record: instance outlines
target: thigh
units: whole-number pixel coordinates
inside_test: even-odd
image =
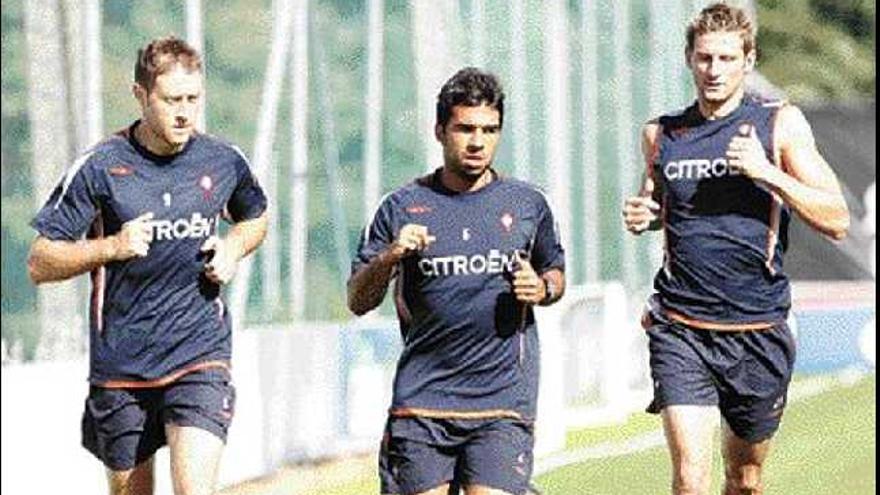
[[[199,428],[168,423],[166,427],[166,434],[170,451],[172,481],[175,495],[213,495],[219,465],[224,445],[222,440],[212,433]]]
[[[778,429],[787,399],[787,394],[795,359],[795,344],[787,326],[783,324],[769,330],[733,336],[737,343],[739,363],[719,375],[721,412],[734,436],[750,444],[757,444],[771,437]]]
[[[714,379],[701,354],[703,345],[700,341],[700,335],[694,334],[698,330],[691,330],[670,322],[661,322],[655,321],[648,329],[651,374],[654,387],[654,398],[647,410],[652,413],[658,413],[664,408],[671,405],[690,405],[713,406],[718,405],[719,401],[718,391]]]
[[[151,458],[158,448],[165,444],[165,435],[162,427],[159,394],[156,390],[110,389],[92,386],[86,401],[81,425],[82,431],[82,445],[105,464],[110,471],[129,471]]]
[[[500,419],[487,422],[474,429],[464,447],[462,463],[460,470],[462,483],[466,486],[466,493],[470,495],[479,494],[490,495],[507,493],[518,495],[528,492],[533,465],[533,454],[534,438],[531,425],[520,421],[509,419]]]
[[[380,452],[380,477],[383,494],[405,495],[428,494],[447,495],[450,491],[450,484],[455,476],[457,455],[454,448],[438,446],[402,437],[387,437]]]
[[[711,468],[714,435],[719,422],[719,414],[717,408],[709,406],[683,405],[667,406],[662,412],[664,432],[666,437],[676,479],[686,479],[690,482],[708,479]]]
[[[228,370],[218,368],[203,370],[186,375],[164,389],[162,416],[163,423],[184,427],[193,427],[209,432],[219,439],[224,444],[234,415],[236,394]]]

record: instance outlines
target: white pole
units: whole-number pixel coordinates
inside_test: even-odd
[[[410,0],[413,23],[413,49],[414,53],[417,91],[417,120],[420,137],[423,143],[425,170],[430,172],[443,164],[441,147],[434,137],[435,113],[436,98],[444,81],[452,75],[451,53],[457,53],[457,46],[450,45],[457,39],[454,33],[448,33],[458,24],[451,24],[449,19],[457,19],[455,2],[428,2],[420,0]]]
[[[483,68],[486,58],[486,42],[485,33],[486,29],[485,14],[485,4],[484,0],[472,0],[472,12],[470,25],[471,33],[471,59],[473,64],[478,67]]]
[[[512,79],[508,85],[511,104],[509,108],[509,117],[512,133],[512,145],[515,175],[522,180],[530,180],[530,144],[528,128],[528,100],[527,89],[528,85],[527,68],[527,61],[525,0],[512,0],[510,4],[511,12],[511,59]]]
[[[308,14],[309,0],[295,2],[293,17],[294,34],[292,60],[290,71],[292,90],[291,106],[292,182],[289,199],[291,206],[290,250],[291,270],[289,279],[291,314],[295,319],[300,319],[304,316],[306,304],[305,281],[309,222],[307,213],[308,203],[308,116],[309,101],[308,94],[309,70],[308,47],[309,19]]]
[[[262,299],[269,311],[280,303],[280,283],[278,226],[277,202],[277,167],[272,164],[274,138],[277,124],[277,113],[283,81],[284,71],[291,37],[292,21],[292,0],[274,0],[273,5],[273,19],[272,38],[265,77],[263,83],[260,112],[258,116],[252,163],[253,171],[266,193],[269,204],[269,214],[270,224],[266,238],[260,250],[262,274]],[[253,261],[253,256],[244,259],[232,287],[231,309],[234,320],[233,328],[242,329],[245,316],[246,301]]]
[[[677,38],[679,20],[674,13],[670,14],[670,6],[659,6],[653,2],[648,2],[649,39],[648,94],[649,118],[653,119],[672,110],[671,106],[676,104],[680,90],[672,89],[680,87],[680,72],[676,69],[683,64],[684,38]],[[657,270],[663,262],[663,231],[650,237],[649,256],[649,264],[652,272]],[[647,169],[641,174],[635,174],[641,177],[647,173]],[[646,168],[647,164],[643,159],[642,163]]]
[[[85,72],[84,76],[86,109],[86,137],[87,147],[96,144],[103,136],[102,97],[102,57],[101,34],[101,3],[97,0],[86,0],[83,11],[85,43]]]
[[[202,5],[201,0],[186,0],[185,4],[186,34],[187,42],[201,54],[204,72],[206,69],[206,55],[203,50],[204,46],[204,39],[202,25]],[[199,130],[206,131],[206,112],[207,98],[202,98],[202,105],[198,113],[196,125]]]
[[[585,282],[599,282],[601,277],[600,268],[601,250],[599,221],[599,195],[598,136],[597,131],[599,123],[598,70],[598,30],[596,0],[582,0],[581,34],[582,60],[582,124],[583,210],[583,234],[581,239],[584,251]]]
[[[547,105],[546,132],[547,157],[544,165],[548,171],[549,191],[563,246],[571,253],[571,248],[578,244],[571,241],[570,168],[569,131],[570,127],[569,100],[569,59],[566,2],[562,0],[551,0],[544,3],[544,41],[546,53],[544,60],[544,82]]]
[[[381,194],[382,127],[384,52],[383,32],[384,28],[384,0],[368,0],[367,59],[367,87],[365,95],[366,123],[365,127],[364,186],[364,215],[365,224],[369,224],[372,220],[372,215],[378,204]]]
[[[31,133],[32,173],[35,205],[38,209],[49,196],[64,171],[71,165],[71,156],[74,148],[69,130],[70,103],[68,98],[67,75],[64,70],[65,47],[63,41],[64,22],[62,16],[62,4],[57,0],[27,0],[24,5],[24,27],[26,36],[28,69],[28,115]],[[79,331],[84,322],[79,310],[75,280],[39,287],[37,294],[38,314],[41,334],[37,354],[37,359],[70,359],[80,355]]]
[[[619,173],[620,202],[634,192],[634,177],[636,156],[633,135],[637,128],[632,121],[632,94],[630,81],[632,75],[629,50],[630,26],[630,8],[629,1],[623,1],[615,4],[613,8],[614,27],[613,44],[615,95],[614,93],[617,140],[617,166]],[[633,289],[637,281],[638,265],[635,253],[635,244],[631,234],[620,228],[622,277],[627,290]]]

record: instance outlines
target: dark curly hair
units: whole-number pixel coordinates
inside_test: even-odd
[[[465,67],[452,76],[443,86],[438,96],[436,107],[436,123],[444,128],[451,116],[452,108],[457,105],[472,106],[478,106],[485,104],[499,111],[499,125],[503,123],[504,103],[504,93],[498,78],[492,73],[472,67]]]

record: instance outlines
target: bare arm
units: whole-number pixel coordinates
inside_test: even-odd
[[[643,126],[641,146],[646,168],[642,186],[638,194],[627,199],[622,210],[626,229],[637,236],[647,230],[659,230],[661,226],[659,213],[661,207],[659,201],[661,194],[653,177],[648,172],[653,165],[659,137],[660,125],[655,121],[650,121]]]
[[[543,281],[544,293],[539,304],[543,306],[549,306],[561,299],[565,292],[566,285],[564,272],[558,269],[554,268],[541,274],[540,276]],[[552,294],[548,294],[548,284],[553,286]]]
[[[203,252],[214,251],[214,255],[205,266],[205,273],[208,278],[215,283],[224,284],[228,283],[234,275],[239,261],[252,252],[261,244],[266,235],[268,223],[268,215],[265,211],[260,217],[238,222],[232,225],[225,238],[213,236],[206,240],[201,249]]]
[[[39,236],[32,243],[28,264],[30,278],[36,284],[65,280],[90,271],[112,261],[119,261],[135,257],[146,256],[151,240],[151,225],[152,213],[147,213],[124,224],[118,234],[105,238],[74,241],[52,240]]]
[[[348,307],[355,315],[360,316],[377,307],[383,300],[393,273],[393,269],[403,258],[412,253],[425,250],[436,239],[429,234],[426,227],[415,224],[407,224],[401,230],[398,238],[383,251],[350,277],[347,285],[348,289]]]
[[[800,110],[793,106],[780,108],[774,132],[779,136],[778,152],[782,167],[775,167],[767,160],[760,143],[754,135],[734,137],[728,150],[728,160],[732,167],[740,170],[746,175],[767,185],[783,199],[813,229],[836,240],[844,238],[849,228],[849,213],[836,175],[817,149],[810,126]]]
[[[350,277],[347,285],[348,291],[348,307],[355,315],[360,316],[377,307],[385,297],[394,269],[399,260],[389,248],[374,258]]]

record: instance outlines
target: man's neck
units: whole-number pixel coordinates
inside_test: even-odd
[[[178,146],[170,144],[158,135],[141,120],[135,127],[134,132],[134,137],[137,142],[151,153],[157,156],[170,156],[179,153],[185,145],[185,143]]]
[[[720,102],[713,102],[698,98],[698,105],[701,115],[708,120],[716,120],[724,117],[728,115],[738,108],[744,97],[744,89],[740,88],[727,99]]]
[[[441,170],[440,179],[444,187],[457,192],[471,192],[479,190],[486,186],[494,180],[495,174],[489,166],[485,171],[478,177],[472,181],[469,177],[464,177],[449,170],[445,165]]]

